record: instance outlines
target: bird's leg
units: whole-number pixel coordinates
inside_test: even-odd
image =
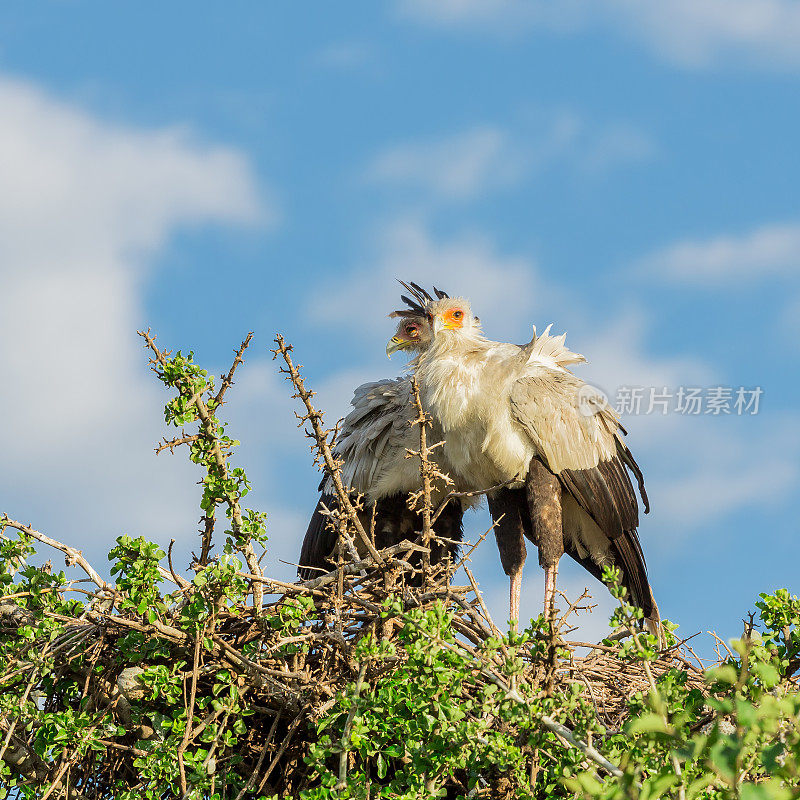
[[[524,539],[524,528],[522,514],[526,512],[524,491],[518,490],[501,489],[487,496],[490,511],[493,519],[495,535],[503,568],[510,581],[510,608],[509,613],[512,629],[515,633],[518,629],[519,610],[523,570],[527,554]]]
[[[554,598],[559,559],[564,552],[564,544],[561,499],[561,488],[557,477],[535,457],[530,464],[528,478],[526,484],[528,503],[532,515],[534,536],[539,552],[539,561],[545,572],[545,584],[544,613],[547,620],[553,621]]]
[[[552,564],[548,564],[545,568],[544,612],[545,617],[548,621],[552,619],[554,615],[554,600],[558,570],[558,561]]]
[[[518,633],[519,614],[523,572],[523,565],[519,565],[517,569],[509,575],[510,581],[510,613],[511,629],[514,633]]]

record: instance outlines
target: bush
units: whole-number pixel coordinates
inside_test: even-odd
[[[431,533],[366,557],[356,564],[342,559],[330,573],[302,583],[284,584],[263,575],[258,554],[267,542],[265,514],[241,506],[250,485],[243,470],[230,464],[235,445],[218,416],[250,338],[244,342],[219,386],[187,355],[162,352],[145,332],[155,374],[173,392],[165,411],[168,424],[197,427],[159,445],[159,450],[183,447],[204,470],[200,551],[188,575],[177,574],[168,553],[152,542],[121,536],[109,554],[115,583],[108,583],[76,550],[4,515],[0,522],[0,794],[26,798],[405,798],[465,797],[708,798],[800,798],[800,699],[796,677],[800,663],[800,601],[785,590],[761,596],[740,640],[720,645],[718,663],[706,671],[668,626],[666,649],[641,629],[638,610],[627,604],[613,571],[604,576],[620,603],[610,623],[616,633],[586,651],[568,641],[571,616],[588,605],[584,594],[559,619],[537,619],[521,634],[499,632],[465,563],[449,564],[442,575],[411,564],[410,553],[426,549]],[[309,428],[321,467],[336,472],[331,439],[291,358],[291,348],[278,337],[275,352],[305,409],[299,423]],[[31,563],[35,542],[58,549],[87,576],[82,583]],[[344,494],[330,518],[344,540],[358,541],[358,500]],[[424,437],[417,455],[422,470],[430,469]],[[469,585],[454,585],[452,578],[463,566]],[[226,524],[214,556],[217,519]]]

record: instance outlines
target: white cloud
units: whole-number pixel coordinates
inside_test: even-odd
[[[513,180],[516,171],[514,154],[510,153],[506,133],[495,127],[484,126],[456,135],[422,143],[403,144],[389,148],[374,160],[367,173],[368,179],[373,182],[425,187],[437,195],[452,199],[470,199],[485,189],[505,184]]]
[[[583,153],[579,162],[585,170],[592,172],[602,172],[618,166],[650,160],[658,150],[652,139],[643,132],[628,124],[614,124],[589,135],[588,140],[582,147]]]
[[[790,419],[761,414],[705,415],[682,414],[674,411],[678,387],[709,387],[727,384],[721,372],[696,355],[672,355],[655,357],[648,352],[648,327],[640,310],[624,313],[594,335],[589,352],[590,364],[579,368],[580,375],[603,389],[614,404],[618,387],[643,387],[641,413],[623,416],[623,423],[629,431],[628,443],[644,470],[653,513],[642,520],[644,528],[670,532],[668,538],[660,537],[657,546],[670,550],[692,533],[747,508],[772,509],[792,494],[800,478],[800,428]],[[650,388],[659,393],[665,390],[670,397],[671,412],[663,416],[658,409],[647,414]]]
[[[677,539],[718,519],[728,517],[736,511],[751,508],[761,508],[767,513],[792,494],[800,479],[800,428],[793,419],[782,416],[760,418],[746,415],[723,419],[718,417],[672,417],[674,424],[666,425],[654,444],[661,457],[661,473],[653,488],[653,507],[658,510],[658,525],[672,528],[672,539]]]
[[[0,77],[0,182],[0,292],[4,307],[0,319],[0,367],[5,381],[0,401],[4,430],[0,480],[4,488],[3,509],[49,529],[56,538],[77,536],[84,547],[103,550],[120,532],[145,533],[161,541],[193,535],[197,516],[196,469],[179,457],[155,456],[152,448],[163,432],[160,409],[166,397],[145,368],[146,356],[134,331],[143,324],[142,288],[152,259],[177,227],[210,224],[270,224],[275,213],[263,199],[246,158],[233,149],[201,144],[183,129],[144,130],[104,122],[24,82]]]
[[[532,0],[400,0],[397,5],[399,14],[403,17],[436,27],[463,29],[488,30],[510,34],[534,27],[572,27],[584,23],[586,0],[566,0],[562,3],[556,4]]]
[[[679,242],[644,259],[638,266],[642,272],[665,281],[697,285],[738,287],[749,281],[759,281],[766,277],[800,276],[800,224],[794,223],[764,225],[746,233]]]
[[[593,124],[573,111],[561,109],[553,111],[528,111],[522,124],[523,132],[512,133],[497,126],[482,125],[462,132],[421,141],[403,143],[391,146],[376,156],[366,170],[366,178],[370,183],[422,191],[439,199],[465,201],[495,190],[514,185],[555,165],[590,173],[600,173],[619,166],[649,159],[657,151],[654,143],[642,132],[627,124]]]
[[[633,37],[652,45],[655,50],[674,62],[690,67],[705,66],[718,62],[741,63],[742,58],[754,64],[796,68],[800,66],[800,51],[796,45],[800,36],[800,7],[792,0],[668,0],[658,3],[644,3],[637,0],[606,0],[599,11],[611,24],[623,28]]]
[[[411,280],[426,285],[434,284],[454,296],[458,294],[471,298],[480,317],[493,333],[513,335],[520,330],[528,331],[532,312],[545,309],[551,297],[539,280],[535,266],[529,259],[499,253],[487,237],[472,232],[438,242],[418,219],[404,219],[385,226],[378,234],[374,257],[369,259],[369,266],[359,269],[332,285],[322,285],[312,297],[308,318],[316,324],[349,321],[357,329],[388,333],[392,326],[386,319],[386,314],[400,306],[399,296],[403,291],[396,279]]]
[[[700,67],[722,62],[741,65],[743,61],[762,66],[785,68],[800,68],[800,50],[796,47],[800,33],[800,7],[792,0],[663,0],[654,4],[637,0],[572,0],[556,4],[532,0],[399,0],[398,8],[401,15],[427,25],[448,29],[498,32],[506,36],[537,29],[571,31],[596,28],[612,30],[650,47],[665,59],[687,67]]]
[[[580,368],[582,377],[594,383],[605,391],[613,403],[617,390],[621,387],[676,387],[680,385],[706,385],[715,378],[713,368],[695,355],[666,355],[655,358],[646,350],[650,333],[644,309],[629,309],[618,313],[601,328],[591,322],[591,351],[586,353],[589,360],[587,366]]]

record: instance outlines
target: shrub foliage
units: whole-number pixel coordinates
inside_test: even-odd
[[[588,646],[569,641],[574,615],[588,609],[587,593],[552,619],[537,618],[522,633],[502,632],[488,614],[466,556],[436,572],[429,567],[430,493],[420,493],[423,527],[417,539],[377,552],[357,515],[361,503],[342,486],[332,448],[336,430],[325,429],[286,343],[277,336],[275,354],[304,409],[297,417],[313,441],[319,466],[338,479],[339,501],[329,520],[339,533],[338,564],[312,580],[287,585],[264,575],[261,556],[268,546],[266,514],[242,506],[251,484],[231,457],[238,442],[229,436],[219,415],[251,337],[246,339],[219,385],[187,354],[161,351],[148,331],[143,333],[154,373],[170,392],[164,419],[182,432],[156,450],[183,448],[203,471],[199,549],[187,573],[175,571],[170,552],[145,539],[120,536],[109,554],[111,583],[77,550],[3,514],[0,522],[0,797],[150,800],[165,798],[504,798],[729,798],[786,800],[800,797],[800,600],[785,590],[760,597],[740,639],[718,645],[717,663],[704,665],[668,624],[666,648],[641,629],[640,611],[627,604],[613,571],[604,576],[619,602],[608,639]],[[443,479],[428,460],[425,415],[419,407],[421,485]],[[70,575],[34,558],[37,544],[63,552]]]

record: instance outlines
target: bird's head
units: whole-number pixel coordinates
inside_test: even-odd
[[[412,282],[407,283],[400,281],[413,297],[400,296],[404,303],[409,306],[409,310],[395,311],[394,315],[415,315],[415,318],[424,317],[428,328],[426,345],[438,338],[462,334],[481,333],[480,320],[472,313],[469,301],[463,298],[452,298],[444,292],[434,287],[435,298],[417,284]]]
[[[457,335],[479,330],[479,321],[472,313],[469,301],[464,298],[452,298],[448,297],[431,302],[428,307],[428,311],[433,337],[437,337],[443,332],[452,332]]]
[[[387,342],[386,351],[388,357],[399,350],[406,350],[415,354],[426,348],[431,343],[431,327],[429,318],[425,315],[402,311],[396,311],[391,314],[392,317],[401,317],[395,335]]]

